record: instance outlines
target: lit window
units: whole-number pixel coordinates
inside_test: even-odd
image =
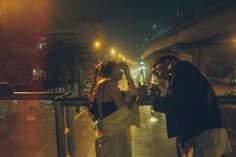
[[[36,70],[34,68],[33,73],[33,75],[36,75]]]

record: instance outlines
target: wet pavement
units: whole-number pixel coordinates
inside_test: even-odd
[[[155,113],[151,114],[150,106],[142,106],[140,107],[141,115],[141,128],[139,128],[135,129],[134,134],[135,132],[135,138],[133,142],[133,157],[159,157],[157,156],[164,157],[175,157],[177,156],[176,152],[175,143],[175,138],[169,139],[167,137],[166,129],[165,114],[157,113]]]

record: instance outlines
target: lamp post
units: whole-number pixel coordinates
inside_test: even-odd
[[[101,45],[100,40],[99,42],[98,40],[94,42],[94,46],[96,49],[100,49]]]

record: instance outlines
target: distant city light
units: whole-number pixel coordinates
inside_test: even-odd
[[[116,54],[116,51],[113,47],[110,51],[111,54],[114,55]]]
[[[150,122],[157,122],[159,120],[155,117],[151,117],[150,120]]]
[[[99,41],[95,41],[94,45],[95,47],[96,48],[100,48],[101,44]]]
[[[37,74],[36,73],[36,70],[34,68],[33,70],[33,75]]]

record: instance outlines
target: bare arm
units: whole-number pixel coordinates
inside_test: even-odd
[[[124,106],[125,105],[126,105],[125,99],[120,90],[118,86],[118,83],[116,81],[110,80],[108,84],[106,85],[108,85],[109,93],[111,97],[115,104],[116,104],[117,108],[120,108]]]
[[[119,64],[122,70],[123,68],[124,72],[124,76],[125,75],[128,82],[128,84],[130,91],[133,91],[131,92],[135,95],[139,94],[138,93],[137,87],[136,87],[134,82],[130,73],[130,70],[128,66],[125,62],[119,62]]]

